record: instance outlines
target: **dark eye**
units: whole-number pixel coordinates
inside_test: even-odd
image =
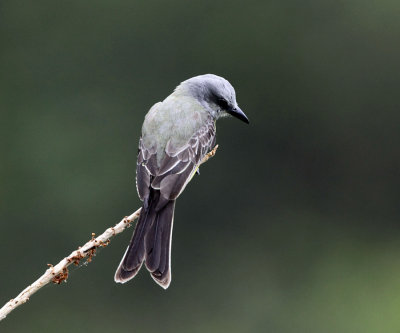
[[[224,98],[220,97],[220,99],[219,97],[217,101],[218,107],[219,105],[222,109],[227,110],[229,106],[229,103]]]

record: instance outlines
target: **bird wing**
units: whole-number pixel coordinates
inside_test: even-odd
[[[144,145],[141,137],[139,143],[137,162],[136,175],[136,185],[138,194],[140,199],[146,203],[149,197],[150,193],[150,188],[151,180],[156,176],[158,172],[156,148],[155,145],[149,148]]]
[[[205,155],[212,149],[215,144],[216,138],[215,122],[210,116],[206,121],[185,144],[178,147],[174,146],[169,139],[165,149],[165,155],[161,162],[160,166],[157,165],[157,155],[155,147],[146,148],[140,139],[137,172],[137,178],[136,182],[139,195],[142,200],[148,197],[150,191],[150,187],[160,191],[163,198],[167,200],[173,200],[177,198],[191,179]]]

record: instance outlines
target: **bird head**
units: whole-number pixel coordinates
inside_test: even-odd
[[[225,79],[213,74],[206,74],[191,78],[181,83],[177,88],[177,90],[182,90],[187,92],[206,108],[215,119],[229,115],[237,118],[247,123],[250,123],[244,112],[239,107],[236,100],[236,94],[232,85]]]

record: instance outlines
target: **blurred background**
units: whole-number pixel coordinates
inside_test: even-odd
[[[144,116],[153,103],[164,99],[180,81],[199,74],[213,73],[226,77],[236,89],[239,102],[251,121],[249,126],[233,118],[218,122],[219,151],[204,167],[177,202],[172,249],[173,281],[167,292],[158,287],[144,270],[128,284],[116,285],[112,278],[130,238],[133,228],[117,237],[86,267],[71,269],[67,284],[47,286],[0,323],[0,332],[353,332],[400,332],[400,193],[399,114],[400,3],[388,0],[304,1],[134,1],[2,1],[0,5],[0,142],[1,306],[43,273],[48,262],[54,264],[89,239],[92,232],[100,233],[140,206],[134,182],[137,145]]]

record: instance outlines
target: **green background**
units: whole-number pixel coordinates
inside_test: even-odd
[[[201,176],[195,178],[177,202],[172,251],[173,281],[167,292],[158,287],[144,270],[132,281],[122,286],[113,283],[113,275],[130,238],[132,229],[115,238],[106,249],[101,250],[90,265],[71,270],[67,284],[47,286],[0,323],[0,332],[353,332],[400,332],[400,155],[399,151],[400,3],[394,0],[216,1],[2,1],[0,5],[0,216],[1,304],[6,302],[44,272],[47,263],[55,263],[90,238],[92,232],[98,234],[139,207],[134,180],[138,138],[145,113],[156,102],[165,98],[179,82],[198,74],[213,73],[226,77],[236,89],[239,103],[250,119],[250,126],[231,118],[218,121],[218,155],[201,168]]]

